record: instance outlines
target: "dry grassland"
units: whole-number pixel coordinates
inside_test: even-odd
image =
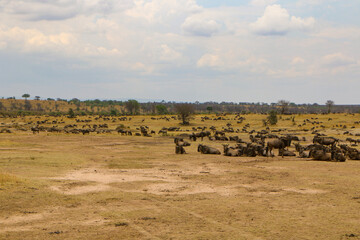
[[[292,157],[256,158],[203,155],[197,152],[197,142],[186,148],[188,155],[175,155],[172,136],[157,136],[149,137],[121,136],[116,133],[82,135],[42,132],[38,134],[20,130],[10,134],[6,133],[0,135],[0,239],[216,239],[360,239],[360,162],[348,160],[344,162],[322,162]],[[308,144],[312,138],[311,132],[299,131],[312,125],[298,127],[306,118],[317,117],[326,128],[316,127],[323,132],[345,140],[344,129],[335,125],[347,125],[347,130],[353,133],[360,133],[360,126],[352,124],[360,119],[360,115],[295,115],[295,124],[285,115],[275,128],[287,128],[299,136],[305,136]],[[246,120],[238,125],[231,115],[227,121],[201,121],[197,115],[191,126],[180,128],[189,130],[194,126],[216,126],[220,128],[230,122],[237,129],[248,123],[256,130],[264,129],[261,120],[266,116],[256,115],[246,115]],[[132,129],[145,124],[157,132],[164,126],[178,126],[178,121],[152,120],[147,116],[136,116],[132,121],[108,123],[112,130],[121,123]],[[35,117],[0,120],[5,127],[15,123],[22,124],[35,119]],[[222,149],[221,142],[211,142],[205,138],[204,143]],[[248,133],[235,134],[248,141]],[[75,121],[63,118],[66,125]],[[334,120],[328,121],[329,116]]]

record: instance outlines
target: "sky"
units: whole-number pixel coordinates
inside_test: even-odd
[[[198,101],[257,102],[276,102],[281,99],[297,103],[323,103],[331,99],[337,104],[360,104],[360,0],[225,0],[221,1],[209,0],[0,0],[0,97],[20,97],[25,93],[43,98],[116,99],[138,99],[192,102]]]

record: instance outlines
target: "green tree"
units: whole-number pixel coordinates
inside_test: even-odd
[[[268,115],[267,120],[267,122],[271,125],[276,125],[278,120],[277,113],[275,110],[271,110]]]
[[[125,106],[129,113],[133,115],[137,113],[138,113],[139,109],[140,109],[140,105],[138,101],[136,100],[131,99],[126,102],[125,101]]]
[[[72,108],[70,108],[68,112],[68,117],[71,118],[75,118],[76,116]]]
[[[118,111],[115,109],[111,109],[110,114],[112,116],[117,116],[118,115]]]
[[[158,105],[156,105],[156,109],[158,114],[163,115],[168,114],[168,111],[166,106],[162,104]]]
[[[213,107],[210,106],[206,108],[209,113],[209,114],[213,111]]]
[[[34,99],[36,100],[40,100],[40,96],[35,96]]]
[[[22,97],[25,98],[26,101],[28,97],[29,99],[30,95],[31,94],[23,94]]]
[[[190,123],[190,119],[191,115],[195,113],[194,106],[191,104],[186,103],[182,103],[180,104],[176,104],[175,106],[175,110],[178,114],[179,118],[182,120],[182,124],[185,125],[189,125]]]

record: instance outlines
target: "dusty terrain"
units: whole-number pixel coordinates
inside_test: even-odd
[[[186,148],[188,155],[174,155],[174,144],[171,136],[156,135],[152,137],[122,136],[116,133],[84,135],[48,133],[34,134],[28,131],[0,134],[0,239],[360,239],[360,161],[332,162],[322,162],[292,157],[253,157],[228,157],[217,155],[202,155],[196,151],[199,141]],[[316,127],[322,131],[345,140],[344,130],[334,124],[347,124],[349,131],[356,133],[360,131],[359,124],[350,129],[353,122],[360,120],[359,116],[332,115],[333,123],[325,122],[328,116],[324,116],[324,127]],[[133,129],[144,124],[157,131],[163,126],[179,126],[177,121],[152,121],[147,117],[140,116],[129,122],[123,123]],[[247,116],[247,120],[238,127],[250,122],[254,129],[263,129],[261,122],[262,116]],[[229,121],[215,122],[201,122],[197,116],[192,126],[223,126]],[[277,128],[284,127],[295,130],[301,129],[290,121],[279,121]],[[205,143],[222,150],[221,142],[210,142],[206,138]],[[24,122],[24,119],[1,119],[5,126],[14,121]],[[312,134],[302,132],[297,136],[304,136],[309,140],[303,144],[310,143]],[[298,122],[311,116],[296,117]],[[236,134],[247,140],[248,134]]]

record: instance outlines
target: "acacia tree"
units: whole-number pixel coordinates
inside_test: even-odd
[[[22,97],[25,98],[26,101],[28,97],[29,99],[30,95],[31,94],[23,94]]]
[[[40,96],[35,96],[34,99],[36,100],[40,100]]]
[[[132,99],[125,102],[125,106],[129,113],[133,115],[134,114],[138,112],[140,108],[140,105],[138,101]]]
[[[286,112],[290,103],[289,101],[285,100],[279,100],[277,104],[279,107],[280,105],[280,113],[283,114]]]
[[[331,109],[334,104],[334,101],[330,100],[326,100],[328,101],[325,103],[328,108],[328,114],[332,113],[331,112]]]
[[[175,104],[175,110],[178,114],[179,118],[182,120],[182,124],[185,125],[189,125],[190,116],[195,112],[194,107],[192,104],[185,103]]]

